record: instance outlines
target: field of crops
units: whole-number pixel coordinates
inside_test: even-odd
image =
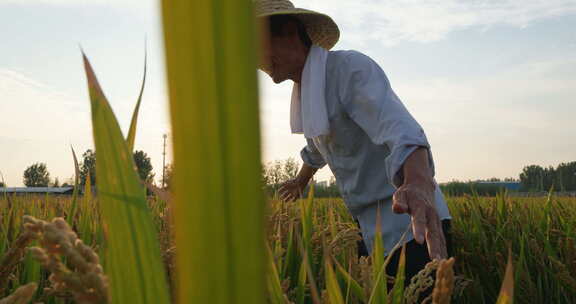
[[[456,261],[454,265],[455,279],[453,303],[496,303],[506,268],[508,245],[512,248],[514,268],[514,295],[516,303],[574,303],[576,299],[576,248],[574,242],[576,215],[576,198],[509,198],[503,196],[494,198],[460,197],[450,198],[449,203],[453,218],[453,232]],[[341,201],[336,199],[320,199],[287,204],[271,200],[267,219],[269,256],[267,281],[269,302],[278,303],[289,301],[296,303],[339,303],[330,296],[339,295],[345,303],[366,303],[375,294],[374,268],[372,259],[357,259],[358,231]],[[107,269],[105,231],[98,208],[98,198],[87,195],[79,198],[77,217],[70,219],[72,197],[37,196],[0,197],[0,254],[3,258],[0,265],[0,284],[2,296],[6,296],[20,286],[32,282],[37,282],[39,287],[34,299],[48,303],[61,303],[75,295],[72,287],[55,288],[48,280],[49,271],[33,258],[33,252],[28,251],[21,262],[8,263],[6,253],[17,244],[19,236],[23,233],[22,221],[24,214],[48,221],[56,217],[68,218],[72,228],[84,242],[98,253],[105,273]],[[173,260],[175,249],[171,233],[169,199],[152,196],[147,200],[151,208],[166,271],[172,279],[176,270]],[[410,303],[410,288],[404,288],[406,303]],[[40,246],[35,241],[31,246]],[[310,253],[304,257],[302,252]]]
[[[124,134],[87,58],[83,56],[90,101],[94,147],[98,156],[96,163],[97,193],[92,194],[89,177],[82,196],[76,187],[73,196],[0,196],[0,304],[40,302],[47,303],[209,303],[213,304],[268,303],[416,303],[422,290],[433,289],[432,303],[500,303],[576,303],[576,249],[575,244],[576,198],[492,198],[462,197],[450,198],[455,259],[431,262],[411,285],[385,276],[386,263],[380,238],[376,238],[372,257],[357,259],[358,230],[340,200],[307,198],[293,204],[265,200],[262,187],[257,74],[257,28],[250,0],[232,1],[196,1],[162,0],[162,7],[174,168],[171,194],[153,188],[149,197],[135,169],[133,157],[138,112],[144,87],[143,83],[128,132]],[[75,185],[79,185],[78,163],[72,150],[76,171]],[[402,274],[404,260],[401,254],[398,268]],[[437,275],[435,284],[426,273]]]

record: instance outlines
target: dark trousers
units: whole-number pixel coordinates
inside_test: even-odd
[[[427,246],[425,241],[422,245],[417,243],[415,239],[414,239],[406,243],[406,247],[405,282],[405,286],[409,285],[411,278],[415,276],[418,272],[424,268],[427,263],[431,262],[428,252]],[[450,231],[451,227],[451,222],[448,218],[441,221],[443,232],[445,237],[448,256],[449,257],[453,256],[452,249],[452,240]],[[389,263],[386,268],[386,273],[390,276],[396,276],[401,250],[397,249],[393,254]],[[359,241],[358,249],[359,256],[369,256],[365,245],[363,241]],[[388,288],[391,289],[393,285],[389,284]],[[426,294],[422,294],[422,296],[426,296]]]

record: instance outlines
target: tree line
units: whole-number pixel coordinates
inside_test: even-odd
[[[49,187],[72,186],[74,185],[74,179],[71,178],[68,182],[61,184],[57,178],[51,179],[46,163],[38,162],[26,168],[23,174],[23,182],[26,187]],[[90,185],[97,185],[96,174],[96,154],[93,150],[89,149],[82,154],[82,159],[79,165],[80,172],[79,177],[79,182],[80,186],[84,186],[89,178],[90,180]],[[134,163],[139,176],[142,181],[152,183],[156,174],[152,173],[153,168],[150,157],[143,151],[135,151],[133,154]],[[5,187],[4,183],[0,181],[0,187]]]
[[[296,177],[300,168],[300,164],[293,158],[289,158],[285,160],[278,160],[262,165],[262,181],[266,194],[271,197],[277,196],[279,188],[288,181]],[[338,197],[340,193],[333,177],[328,182],[316,183],[314,186],[314,197]],[[307,195],[309,188],[308,186],[303,194],[303,195]]]
[[[496,178],[464,182],[454,181],[441,185],[443,191],[454,195],[470,194],[475,193],[481,195],[494,195],[505,188],[501,185],[489,183],[508,182],[520,182],[521,187],[518,191],[527,192],[548,191],[552,188],[556,191],[576,191],[576,161],[560,164],[556,167],[551,166],[545,167],[538,165],[525,166],[517,179],[512,177],[502,179]],[[271,162],[262,166],[262,183],[267,194],[271,196],[276,195],[282,184],[296,177],[300,167],[299,163],[293,158]],[[23,172],[23,183],[28,187],[48,187],[71,186],[75,183],[72,179],[60,185],[58,178],[52,179],[45,163],[38,162],[31,165]],[[88,148],[83,154],[79,166],[80,171],[79,184],[83,187],[89,177],[91,185],[96,185],[96,152]],[[143,151],[134,151],[133,156],[136,169],[141,180],[152,184],[155,177],[150,157]],[[315,183],[315,197],[334,197],[339,196],[339,191],[333,176],[329,182]],[[170,188],[172,172],[172,165],[166,165],[164,188]],[[6,187],[4,183],[0,181],[0,187]]]
[[[520,179],[523,191],[548,191],[553,188],[556,191],[576,191],[576,161],[565,163],[560,164],[555,168],[552,166],[545,168],[538,165],[531,165],[524,167],[522,172],[520,175]]]
[[[550,166],[545,168],[538,165],[530,165],[524,167],[518,178],[510,177],[501,179],[496,177],[471,181],[454,181],[447,183],[441,185],[443,192],[452,195],[475,194],[483,196],[493,196],[505,190],[510,191],[533,192],[554,190],[555,191],[576,191],[576,161],[572,162],[562,163],[555,167]],[[300,165],[293,157],[285,160],[278,160],[263,165],[262,177],[264,186],[268,195],[272,196],[276,195],[282,184],[296,177]],[[315,184],[315,197],[336,197],[340,195],[333,176],[329,182]],[[507,183],[520,183],[519,189],[515,190],[511,190],[503,185]]]

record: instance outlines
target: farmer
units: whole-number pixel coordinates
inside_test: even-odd
[[[422,128],[410,114],[393,91],[385,74],[378,64],[367,56],[357,51],[329,51],[339,39],[339,28],[329,16],[312,11],[296,8],[288,0],[255,0],[256,13],[269,32],[264,35],[260,68],[277,83],[292,79],[294,83],[291,100],[290,119],[292,133],[304,134],[306,145],[301,151],[303,164],[296,178],[283,185],[279,192],[284,201],[296,200],[318,169],[328,165],[333,173],[347,208],[359,224],[367,251],[371,252],[376,230],[379,225],[386,254],[400,241],[405,231],[406,255],[406,278],[411,278],[432,259],[447,258],[446,240],[449,236],[450,215],[443,196],[434,178],[434,165],[428,141]],[[399,250],[394,254],[386,273],[395,275]]]

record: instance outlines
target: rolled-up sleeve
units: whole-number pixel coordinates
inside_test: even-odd
[[[426,147],[428,151],[429,165],[432,175],[434,175],[434,164],[430,150],[430,146],[422,128],[407,110],[392,89],[388,79],[379,65],[367,56],[355,51],[349,55],[344,63],[340,65],[338,74],[340,86],[339,96],[344,108],[348,114],[366,133],[374,144],[380,145],[385,144],[391,152],[385,160],[388,178],[392,184],[398,187],[403,181],[401,169],[407,157],[419,147]]]
[[[325,166],[326,162],[322,155],[317,149],[314,143],[311,139],[306,138],[307,144],[301,151],[301,157],[304,163],[311,167],[319,169]]]

